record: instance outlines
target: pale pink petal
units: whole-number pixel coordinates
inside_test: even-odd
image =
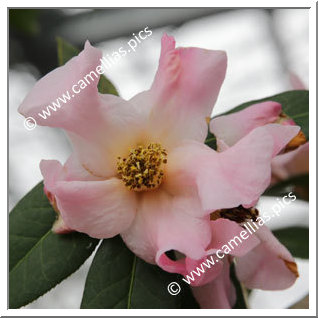
[[[272,161],[272,172],[274,177],[280,179],[278,180],[282,180],[298,175],[305,174],[309,172],[309,141],[296,149],[287,153],[276,156]]]
[[[252,105],[240,111],[230,114],[217,117],[211,120],[210,125],[210,131],[216,136],[218,143],[221,142],[225,143],[229,147],[234,145],[238,141],[254,129],[260,126],[275,122],[278,118],[282,110],[281,104],[272,101],[268,101]]]
[[[191,284],[191,286],[200,286],[209,283],[218,277],[223,269],[223,261],[227,260],[227,256],[223,252],[222,247],[226,246],[231,249],[230,255],[237,256],[241,256],[246,254],[258,245],[261,241],[255,236],[249,236],[247,231],[244,230],[241,226],[234,222],[229,220],[221,218],[210,222],[212,237],[211,241],[206,250],[207,257],[197,260],[193,260],[187,257],[184,264],[183,268],[178,264],[179,268],[173,268],[175,272],[182,274]],[[243,237],[241,235],[242,231],[246,232]],[[196,273],[200,273],[199,277]],[[218,254],[214,254],[217,252],[218,250]]]
[[[96,67],[100,65],[101,51],[93,47],[86,41],[85,48],[78,56],[73,58],[63,66],[56,69],[39,80],[20,106],[19,111],[26,117],[33,116],[39,125],[63,128],[67,131],[73,145],[76,157],[81,164],[96,177],[108,178],[114,176],[116,171],[116,158],[126,152],[138,142],[142,141],[141,136],[148,139],[144,127],[145,120],[148,114],[144,114],[142,109],[116,96],[98,93],[97,86],[100,75],[96,71]],[[39,114],[60,97],[68,90],[72,95],[72,86],[85,78],[91,83],[65,104],[61,102],[61,107],[57,107],[56,111],[50,110],[51,115],[44,120]]]
[[[306,86],[297,74],[291,71],[289,71],[289,78],[291,86],[293,90],[307,90],[307,88]]]
[[[63,180],[65,176],[65,172],[63,169],[63,167],[59,161],[55,160],[41,160],[40,165],[40,169],[44,179],[44,185],[47,190],[51,192],[56,182],[60,180]]]
[[[230,265],[229,260],[225,259],[222,271],[218,277],[211,282],[202,286],[196,287],[192,287],[192,291],[194,296],[199,304],[201,309],[229,309],[233,307],[235,303],[236,299],[236,294],[235,289],[230,279],[230,270],[229,272]]]
[[[225,76],[227,61],[225,52],[221,51],[214,51],[196,48],[175,48],[175,42],[174,38],[165,34],[162,38],[162,47],[158,70],[153,84],[150,90],[151,99],[153,107],[150,114],[150,124],[155,139],[165,141],[168,148],[184,139],[192,139],[203,142],[207,134],[207,128],[206,117],[210,117],[213,107],[215,103]]]
[[[163,254],[170,250],[176,250],[193,259],[201,259],[205,254],[205,248],[209,243],[211,234],[208,216],[204,217],[194,217],[192,210],[200,210],[201,208],[198,198],[194,196],[191,198],[171,195],[161,189],[142,193],[140,194],[138,212],[134,221],[130,228],[121,234],[126,244],[133,252],[146,261],[150,263],[158,263],[161,265],[167,261],[166,259],[160,259]]]
[[[136,199],[136,193],[127,189],[121,180],[113,178],[105,181],[63,181],[57,182],[53,190],[55,194],[58,207],[66,225],[77,231],[86,233],[92,237],[101,238],[107,238],[112,237],[127,229],[131,224],[135,216],[137,208]]]
[[[285,289],[292,286],[298,276],[297,266],[289,251],[278,241],[267,227],[264,225],[254,233],[261,240],[261,244],[244,256],[237,259],[237,263],[236,270],[238,279],[248,288],[252,289],[277,290]]]
[[[223,269],[223,260],[218,260],[213,254],[213,263],[210,256],[203,258],[199,260],[194,260],[188,257],[187,257],[185,261],[186,267],[186,274],[183,275],[187,281],[191,283],[191,286],[198,286],[205,285],[216,279],[222,273]]]
[[[64,176],[63,180],[66,181],[86,181],[103,180],[99,177],[95,176],[85,168],[85,166],[80,162],[78,156],[77,158],[76,154],[72,153],[71,155],[65,163],[63,169],[65,175]]]
[[[212,239],[207,249],[207,253],[210,254],[214,253],[218,250],[222,250],[222,246],[227,245],[231,250],[230,255],[239,257],[246,254],[258,245],[260,241],[255,235],[251,235],[243,228],[235,222],[227,219],[220,218],[216,220],[211,222]],[[242,231],[247,232],[242,234]]]
[[[233,146],[226,151],[221,153],[217,153],[206,146],[194,141],[185,142],[183,146],[176,148],[169,156],[169,164],[167,167],[167,173],[169,177],[166,184],[166,188],[176,188],[178,184],[184,183],[190,186],[195,183],[194,191],[198,191],[201,200],[203,213],[208,213],[218,209],[230,208],[242,205],[246,207],[250,207],[254,205],[270,183],[271,171],[271,159],[299,132],[299,127],[295,126],[284,126],[277,124],[271,124],[255,129]]]
[[[145,130],[146,116],[143,111],[133,104],[126,101],[116,96],[104,94],[100,98],[102,111],[101,116],[103,124],[99,125],[86,126],[87,131],[85,137],[71,132],[67,133],[71,140],[75,154],[83,167],[93,175],[97,177],[104,178],[115,177],[117,170],[116,164],[118,156],[124,157],[128,155],[129,151],[139,143],[149,143],[149,136]]]
[[[74,57],[63,66],[61,66],[52,71],[38,81],[19,107],[19,112],[26,117],[32,116],[36,120],[37,124],[54,127],[60,127],[80,134],[84,133],[85,127],[85,123],[93,125],[94,122],[96,126],[100,122],[99,117],[99,100],[97,86],[100,75],[95,72],[96,76],[92,74],[92,80],[88,77],[91,84],[84,88],[79,94],[75,94],[72,90],[72,86],[76,84],[92,71],[95,71],[97,66],[101,64],[102,51],[92,47],[88,41],[85,44],[85,48],[78,56]],[[38,115],[39,113],[43,115],[42,111],[49,105],[54,106],[52,102],[56,103],[56,99],[63,96],[69,90],[69,99],[65,104],[60,100],[60,107],[56,106],[56,112],[49,107],[51,115],[45,119]]]
[[[57,182],[63,180],[67,177],[66,169],[56,160],[42,160],[40,163],[40,167],[44,180],[44,192],[56,213],[57,217],[52,227],[52,231],[56,233],[61,234],[67,233],[73,230],[65,224],[60,214],[59,208],[58,208],[54,191],[54,187]]]

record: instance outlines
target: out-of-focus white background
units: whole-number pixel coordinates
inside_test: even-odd
[[[175,36],[178,46],[195,46],[204,48],[226,50],[228,57],[228,66],[226,78],[212,115],[223,112],[243,102],[268,96],[303,86],[308,88],[308,9],[279,9],[269,12],[262,9],[244,9],[215,12],[203,17],[196,16],[176,25],[167,23],[151,29],[153,33],[138,46],[135,52],[129,53],[107,71],[106,75],[117,87],[121,96],[127,99],[150,87],[157,67],[160,50],[160,39],[164,31]],[[39,77],[40,73],[33,64],[19,62],[10,64],[9,75],[9,199],[10,209],[34,186],[42,179],[39,168],[40,159],[57,159],[64,163],[70,153],[70,146],[62,131],[45,127],[38,127],[30,132],[24,128],[22,116],[17,113],[17,108]],[[86,275],[92,258],[90,258],[78,271],[51,291],[26,307],[28,308],[79,308]],[[250,308],[286,308],[308,295],[308,261],[297,260],[300,276],[295,285],[286,291],[268,292],[255,290],[250,294]],[[276,228],[299,224],[308,225],[308,204],[297,199],[271,226]],[[95,43],[94,45],[102,49],[105,56],[125,45],[132,36],[129,30],[127,36],[113,37],[109,40],[102,41],[98,35],[108,32],[101,22],[98,26],[95,30],[87,31],[87,37]],[[260,210],[270,209],[275,202],[275,198],[263,198],[260,203]],[[82,15],[84,10],[75,10],[65,9],[61,11],[72,18]],[[71,32],[75,32],[70,25],[66,25],[63,31],[66,37]],[[90,22],[86,20],[81,24],[82,28],[88,27]],[[297,76],[297,85],[290,78]],[[147,27],[146,23],[140,30]],[[122,13],[116,11],[113,15]]]

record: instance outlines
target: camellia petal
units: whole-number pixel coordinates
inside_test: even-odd
[[[84,51],[63,66],[50,73],[39,81],[25,99],[19,109],[24,116],[39,119],[37,124],[63,128],[68,133],[74,151],[64,166],[53,160],[41,162],[41,171],[44,178],[45,192],[59,216],[52,229],[58,233],[72,229],[97,238],[108,238],[120,234],[128,247],[137,255],[149,263],[157,264],[166,271],[180,273],[186,277],[217,253],[226,244],[240,235],[244,230],[241,225],[227,219],[220,218],[212,219],[220,209],[231,209],[242,206],[246,208],[253,207],[270,183],[272,158],[281,152],[299,131],[298,127],[286,120],[284,124],[267,124],[278,120],[282,107],[276,102],[260,103],[233,115],[219,117],[211,121],[211,130],[216,135],[221,152],[216,152],[203,144],[207,134],[208,126],[206,119],[210,117],[226,72],[227,58],[224,52],[193,48],[176,48],[174,38],[164,34],[158,71],[150,89],[137,95],[128,101],[116,96],[98,94],[97,87],[99,76],[92,73],[100,64],[101,52],[86,43]],[[286,288],[295,280],[297,268],[290,254],[266,230],[261,229],[259,233],[237,245],[226,255],[193,282],[194,293],[202,308],[229,308],[235,303],[235,293],[229,277],[230,263],[235,256],[239,260],[238,275],[248,286],[273,289]],[[51,115],[45,119],[38,115],[67,91],[71,91],[74,85],[81,79],[90,76],[94,79],[64,105],[51,111]],[[183,256],[175,261],[167,257],[172,250]],[[267,282],[265,277],[271,275],[269,269],[275,273]],[[243,120],[249,123],[242,125]]]
[[[64,65],[57,68],[42,78],[38,81],[19,107],[19,112],[26,117],[32,116],[39,125],[58,127],[81,134],[85,134],[85,123],[89,123],[97,125],[100,123],[99,114],[99,97],[97,89],[97,84],[100,76],[97,72],[96,76],[89,73],[95,70],[100,63],[100,58],[103,56],[101,51],[91,46],[88,40],[85,44],[85,49],[77,56],[73,58]],[[77,85],[79,81],[84,79],[87,74],[91,76],[86,78],[93,83],[89,84],[86,83],[86,87],[77,94],[72,91],[73,85]],[[60,106],[55,106],[55,111],[51,108],[54,108],[53,101],[55,104],[60,96],[62,99],[65,93],[69,96],[65,98],[66,104],[60,101]],[[48,114],[46,119],[38,115],[39,113],[43,115],[43,111],[49,106],[50,116]],[[75,90],[78,91],[79,87]]]
[[[276,124],[270,124],[254,130],[225,152],[219,153],[215,152],[205,145],[192,141],[185,142],[184,145],[179,147],[174,150],[170,157],[171,164],[167,167],[167,173],[173,177],[168,182],[174,185],[181,181],[190,183],[195,180],[204,212],[227,208],[232,208],[241,205],[248,207],[253,207],[270,183],[271,171],[271,159],[299,132],[299,127],[295,126],[284,126]],[[182,161],[182,165],[177,163]]]
[[[289,251],[278,241],[267,227],[264,225],[254,233],[261,240],[261,244],[244,256],[237,259],[237,263],[236,270],[238,278],[247,288],[254,289],[254,288],[268,290],[279,290],[288,288],[294,283],[298,276],[297,266]]]
[[[152,100],[152,109],[150,115],[150,125],[152,128],[153,135],[156,139],[165,141],[167,147],[169,148],[185,139],[191,139],[203,142],[207,134],[207,129],[206,117],[210,117],[226,72],[227,60],[225,52],[221,51],[214,51],[196,48],[175,48],[175,41],[173,37],[165,35],[162,38],[162,47],[158,70],[153,84],[149,92]]]
[[[128,190],[119,179],[114,178],[103,181],[63,181],[57,182],[53,190],[56,196],[57,203],[64,222],[71,228],[80,232],[86,233],[92,237],[99,238],[110,238],[126,230],[131,225],[136,213],[136,194]]]
[[[217,117],[211,120],[210,125],[210,130],[217,138],[219,150],[224,150],[229,147],[234,145],[238,141],[254,129],[260,126],[263,126],[270,123],[274,123],[278,118],[282,111],[282,107],[278,102],[268,101],[249,106],[242,110],[234,113]],[[219,149],[219,143],[221,140],[221,149]]]
[[[224,251],[224,246],[228,245],[231,250],[230,255],[238,257],[243,256],[256,247],[260,242],[260,241],[256,236],[252,235],[250,236],[246,230],[241,226],[235,222],[226,219],[220,218],[214,221],[211,221],[211,229],[213,234],[211,242],[208,247],[207,252],[209,254],[215,253],[218,250]],[[247,232],[243,235],[241,235],[242,231]]]
[[[309,141],[303,145],[299,146],[296,150],[277,156],[272,160],[272,171],[273,177],[276,181],[283,180],[287,179],[287,178],[303,174],[308,174],[309,170]]]
[[[155,192],[150,191],[142,194],[139,207],[138,212],[132,226],[121,234],[128,247],[136,254],[148,262],[153,263],[158,263],[161,256],[166,252],[170,250],[176,250],[194,259],[201,259],[205,254],[205,249],[210,240],[211,236],[208,216],[204,217],[197,217],[193,216],[192,211],[201,209],[200,203],[197,197],[191,197],[173,196],[165,191],[159,190]]]
[[[208,284],[203,285],[198,287],[192,287],[192,292],[199,304],[201,309],[229,309],[233,307],[235,303],[236,299],[236,294],[235,289],[230,279],[230,261],[226,258],[224,262],[223,270],[221,274],[214,280]]]

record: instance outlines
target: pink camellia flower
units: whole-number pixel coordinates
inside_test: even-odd
[[[281,105],[276,102],[270,101],[252,105],[238,112],[217,117],[210,122],[210,129],[217,139],[218,150],[222,151],[233,145],[239,140],[245,136],[255,128],[271,123],[278,123],[284,125],[296,125],[294,121],[283,113]],[[272,165],[272,184],[284,180],[290,177],[309,172],[309,145],[304,134],[300,131],[288,144],[285,148],[283,153],[273,158]]]
[[[40,165],[44,180],[45,188],[61,217],[60,223],[63,231],[72,229],[97,238],[108,238],[120,234],[127,245],[133,252],[148,262],[159,264],[162,268],[167,269],[161,260],[169,250],[176,250],[197,261],[206,255],[206,249],[211,241],[210,213],[215,210],[235,207],[241,204],[248,207],[253,206],[270,182],[271,160],[299,131],[299,127],[271,124],[255,129],[226,151],[218,153],[203,144],[209,130],[205,119],[210,115],[225,76],[227,59],[224,52],[193,48],[176,48],[173,37],[164,34],[158,70],[151,88],[127,101],[115,96],[99,94],[97,90],[98,78],[47,119],[38,118],[37,114],[46,106],[85,76],[89,74],[99,66],[102,53],[86,42],[84,50],[65,65],[54,70],[39,81],[25,99],[18,110],[25,116],[36,117],[39,125],[64,128],[73,145],[73,153],[64,166],[54,160],[43,160]],[[58,224],[54,231],[59,232]]]
[[[211,120],[210,125],[210,131],[216,136],[217,140],[218,150],[222,151],[234,145],[238,141],[254,129],[261,126],[271,123],[276,123],[284,125],[297,125],[292,119],[287,117],[282,111],[282,107],[279,103],[271,101],[264,102],[252,105],[240,111],[226,115],[219,116]],[[300,130],[297,135],[290,141],[285,149],[286,152],[296,149],[302,144],[306,143],[306,137]]]
[[[309,142],[307,142],[296,149],[287,153],[276,156],[272,161],[272,182],[275,183],[295,176],[309,173]]]
[[[217,211],[211,214],[211,220],[210,224],[212,235],[210,242],[206,249],[206,256],[199,260],[194,260],[187,257],[177,261],[170,260],[166,255],[162,256],[161,260],[170,272],[182,274],[191,285],[193,293],[201,308],[232,308],[236,301],[236,292],[230,278],[230,265],[235,258],[236,264],[235,268],[237,277],[246,287],[251,289],[274,290],[286,289],[294,283],[298,276],[297,265],[288,250],[281,244],[264,224],[268,220],[264,217],[259,217],[257,209],[246,209],[240,206],[239,208]],[[255,223],[249,221],[254,230],[250,233],[240,223],[255,215]],[[236,219],[236,223],[226,218]],[[211,264],[211,255],[215,264]]]

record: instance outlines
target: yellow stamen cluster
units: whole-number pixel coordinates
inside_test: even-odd
[[[146,147],[139,145],[137,148],[131,149],[127,158],[118,157],[117,166],[118,177],[123,180],[124,184],[130,189],[137,191],[148,190],[157,188],[161,183],[164,175],[163,164],[167,164],[167,154],[165,149],[158,143],[151,143]]]

